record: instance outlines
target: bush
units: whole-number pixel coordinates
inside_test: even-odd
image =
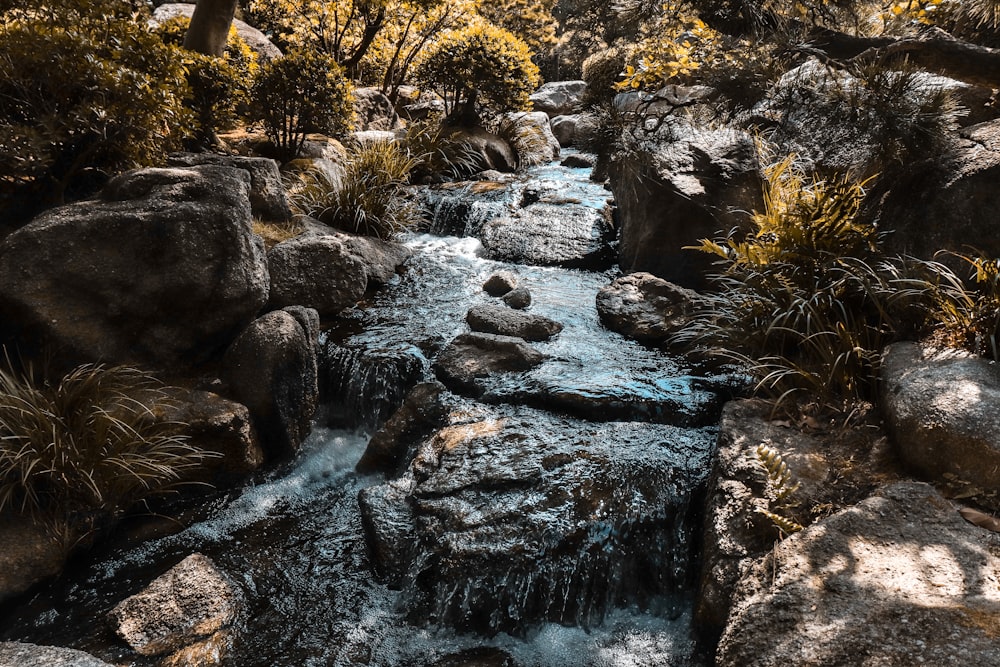
[[[299,152],[308,133],[319,133],[335,136],[348,132],[352,126],[353,108],[353,95],[350,82],[346,79],[342,68],[330,57],[313,51],[295,50],[278,59],[263,64],[251,91],[252,107],[250,120],[262,123],[265,133],[277,145],[282,160],[293,159]]]
[[[184,103],[196,114],[199,138],[212,140],[217,130],[232,128],[241,113],[247,111],[250,89],[258,68],[256,56],[250,47],[238,34],[235,28],[231,28],[223,58],[218,58],[183,49],[183,61],[186,68],[189,94]],[[181,48],[190,21],[188,17],[179,16],[164,22],[157,27],[156,32],[166,44]]]
[[[167,401],[166,395],[151,376],[133,368],[83,365],[53,384],[39,380],[30,372],[18,373],[9,367],[0,371],[0,511],[11,509],[85,529],[93,522],[119,514],[138,501],[164,491],[181,481],[182,473],[197,467],[209,455],[193,446],[179,430],[182,425],[157,418],[157,413]]]
[[[192,122],[182,103],[188,89],[177,50],[168,47],[130,17],[94,16],[77,8],[77,12],[37,11],[24,13],[24,17],[0,22],[0,193],[30,195],[41,203],[61,202],[76,177],[87,168],[110,172],[151,163],[175,146]]]
[[[402,196],[401,188],[409,182],[410,173],[418,162],[393,141],[376,141],[358,146],[348,157],[341,174],[318,170],[309,171],[301,177],[303,181],[295,198],[296,205],[306,213],[334,227],[355,233],[387,239],[413,225],[417,217],[414,206]]]
[[[508,31],[489,25],[480,24],[448,32],[426,50],[416,72],[416,78],[439,93],[445,101],[446,114],[456,118],[456,111],[466,114],[470,120],[482,107],[495,113],[527,109],[530,103],[529,96],[539,85],[538,68],[531,62],[531,54],[526,44]]]
[[[584,96],[584,104],[592,106],[611,102],[617,93],[616,85],[621,82],[624,68],[626,55],[623,49],[616,47],[603,50],[591,55],[583,62],[582,71],[583,80],[588,84]]]
[[[454,138],[443,130],[440,118],[432,117],[422,122],[413,122],[408,125],[405,136],[402,141],[403,149],[416,161],[410,173],[410,181],[415,183],[438,182],[463,178],[478,171],[479,159],[476,152],[468,143]]]

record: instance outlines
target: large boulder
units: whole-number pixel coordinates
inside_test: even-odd
[[[953,506],[929,485],[903,481],[778,543],[773,552],[743,577],[735,593],[736,603],[718,647],[715,664],[719,667],[775,667],[793,664],[802,667],[908,667],[919,664],[959,667],[1000,664],[1000,644],[996,641],[1000,620],[1000,536],[965,522]]]
[[[700,287],[713,260],[705,254],[683,249],[705,238],[714,238],[736,228],[746,229],[749,223],[748,211],[762,209],[762,185],[753,137],[733,129],[697,129],[682,121],[673,123],[675,139],[630,152],[612,162],[609,172],[612,190],[617,204],[620,227],[619,263],[624,272],[647,272],[685,287]]]
[[[908,165],[902,173],[894,178],[881,179],[867,194],[861,213],[861,220],[874,224],[882,231],[888,232],[884,242],[885,252],[892,254],[905,254],[926,259],[936,259],[952,265],[965,276],[969,266],[946,255],[935,256],[941,250],[969,254],[970,245],[987,257],[1000,257],[1000,236],[995,233],[995,212],[1000,206],[1000,190],[995,185],[1000,175],[1000,120],[964,129],[962,133],[964,140],[947,155]]]
[[[317,355],[320,318],[314,310],[300,307],[292,307],[285,310],[272,311],[251,323],[234,341],[223,357],[223,376],[235,397],[248,407],[270,453],[280,455],[295,451],[308,434],[319,397]]]
[[[579,80],[571,81],[557,81],[545,83],[536,91],[529,96],[535,111],[546,113],[550,118],[555,116],[571,114],[575,112],[581,104],[587,85],[585,81]]]
[[[449,140],[466,145],[469,159],[474,162],[475,171],[493,170],[504,173],[515,172],[518,166],[518,157],[512,148],[505,140],[481,127],[459,127],[450,129],[446,135]]]
[[[521,312],[512,308],[490,304],[482,304],[471,307],[465,319],[473,331],[521,338],[528,341],[546,341],[559,333],[563,328],[562,324],[540,315]]]
[[[0,544],[5,545],[0,551],[0,604],[26,592],[34,585],[55,577],[61,572],[69,550],[43,524],[28,517],[6,511],[0,514]],[[0,656],[3,656],[2,644],[0,644]],[[0,665],[4,664],[0,658]]]
[[[557,116],[551,119],[550,124],[551,130],[561,147],[569,147],[575,145],[577,127],[580,116],[576,114]]]
[[[387,131],[394,131],[402,128],[403,124],[391,101],[380,89],[371,87],[360,87],[354,89],[354,99],[355,129],[362,131],[372,130]]]
[[[168,159],[168,166],[185,167],[204,165],[218,165],[246,170],[250,176],[250,200],[252,215],[270,221],[288,221],[292,216],[277,162],[268,158],[209,154],[205,153],[180,153],[171,155]]]
[[[886,428],[902,461],[925,480],[958,488],[966,495],[988,496],[981,499],[1000,509],[996,493],[1000,485],[1000,371],[994,362],[956,351],[927,349],[915,343],[900,343],[889,346],[884,354],[880,393]]]
[[[485,333],[460,334],[442,351],[435,363],[434,367],[438,377],[445,385],[457,392],[478,396],[484,392],[482,380],[499,373],[521,372],[537,366],[545,359],[545,355],[531,347],[523,339]]]
[[[8,320],[21,324],[30,336],[64,352],[70,359],[144,363],[168,366],[205,361],[226,345],[255,315],[268,299],[269,280],[262,240],[251,231],[250,176],[245,170],[216,166],[132,170],[112,180],[97,199],[64,206],[47,211],[0,242],[0,310]]]
[[[436,382],[418,384],[407,395],[402,405],[371,438],[355,469],[362,473],[382,472],[392,475],[399,474],[408,463],[406,455],[410,447],[436,429],[442,426],[450,407],[444,386]]]
[[[600,290],[596,298],[596,307],[602,323],[609,329],[636,340],[649,343],[665,344],[672,335],[688,321],[700,296],[694,291],[680,287],[648,273],[634,273],[616,279],[609,285]]]
[[[526,166],[544,164],[559,158],[561,145],[553,133],[548,116],[544,112],[537,111],[535,112],[522,112],[507,114],[506,119],[518,128],[518,132],[531,138],[518,152],[518,161],[521,166]]]
[[[85,652],[67,648],[18,642],[0,642],[0,667],[111,667],[113,666]]]
[[[234,19],[232,24],[238,34],[259,57],[264,60],[271,60],[282,57],[282,51],[274,45],[266,35],[256,28],[238,19]],[[190,19],[194,12],[195,2],[183,2],[160,4],[153,13],[149,24],[154,27],[172,18],[183,16]]]
[[[196,553],[189,556],[147,586],[143,591],[120,602],[110,613],[110,619],[118,635],[142,656],[154,656],[173,652],[209,638],[230,626],[240,610],[242,597],[240,591],[222,571],[206,556]]]

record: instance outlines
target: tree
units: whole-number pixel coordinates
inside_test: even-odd
[[[235,13],[238,0],[198,0],[183,45],[186,49],[211,56],[220,57],[224,55],[226,45]]]

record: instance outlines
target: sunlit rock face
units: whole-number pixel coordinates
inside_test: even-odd
[[[719,646],[716,664],[720,667],[768,667],[793,664],[803,667],[909,667],[918,664],[958,667],[1000,664],[997,630],[1000,626],[1000,536],[965,522],[951,504],[927,484],[904,481],[781,542],[772,553],[743,578],[736,592],[737,602]]]
[[[544,620],[587,627],[597,625],[611,608],[632,603],[652,607],[670,605],[670,596],[686,585],[691,554],[689,501],[706,476],[714,432],[619,422],[582,425],[571,420],[524,408],[474,409],[424,442],[406,474],[397,481],[363,490],[360,498],[366,534],[379,570],[390,583],[403,587],[411,617],[482,632],[519,631]]]

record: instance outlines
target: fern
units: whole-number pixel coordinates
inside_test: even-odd
[[[795,481],[789,468],[778,451],[761,442],[756,449],[756,454],[758,459],[764,467],[768,475],[769,485],[775,496],[773,503],[777,505],[785,503],[791,494],[795,493],[800,487],[800,483]]]

